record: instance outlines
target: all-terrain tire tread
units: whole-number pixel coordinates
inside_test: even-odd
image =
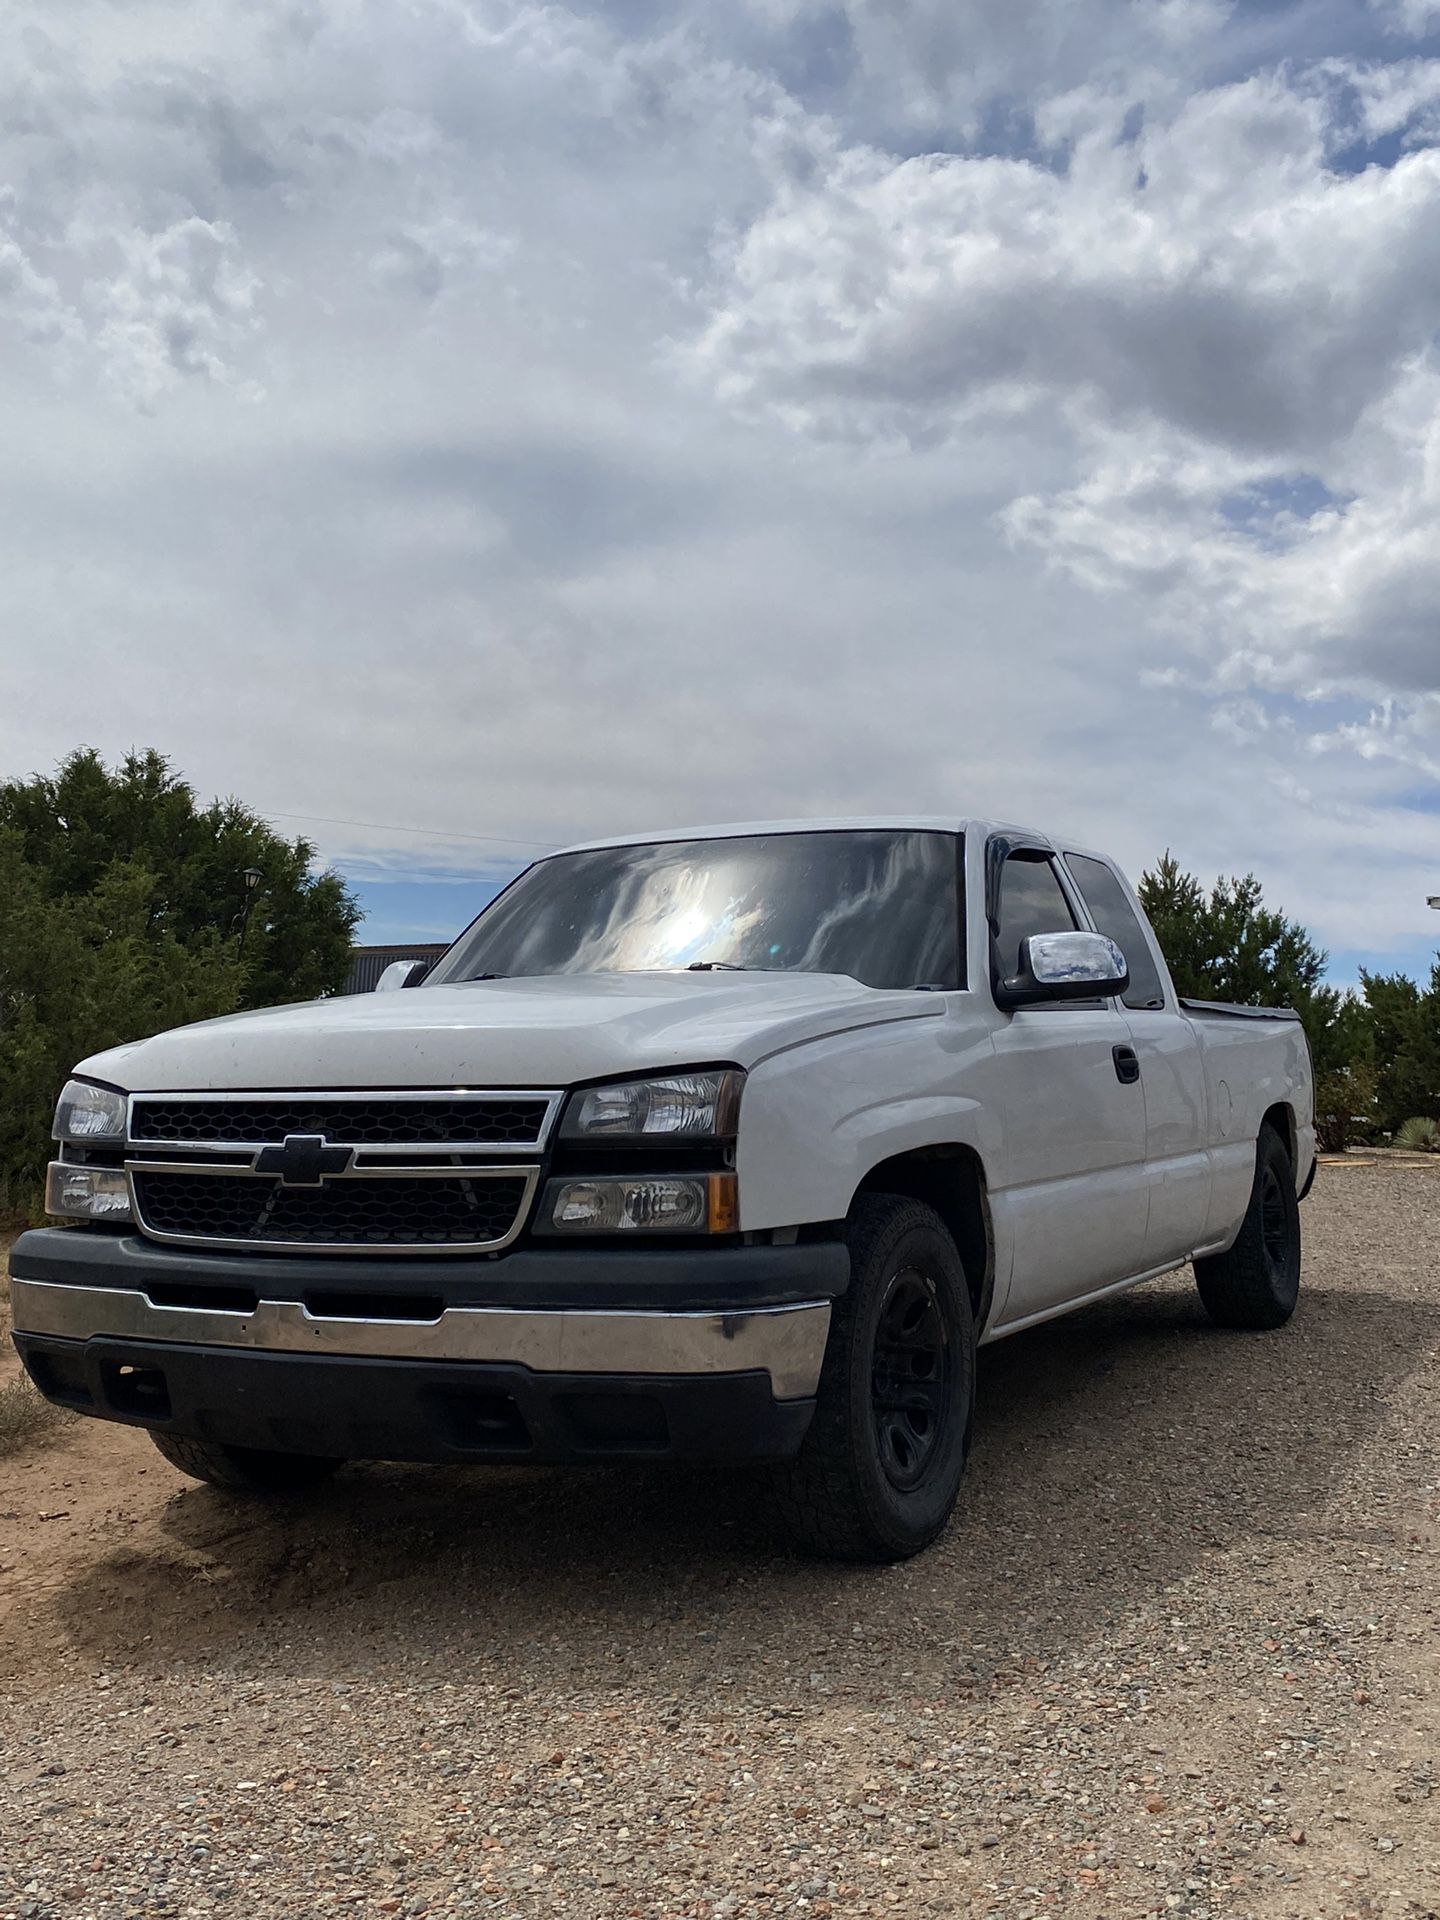
[[[1262,1180],[1268,1157],[1278,1155],[1283,1162],[1282,1179],[1289,1194],[1294,1195],[1293,1172],[1287,1146],[1270,1126],[1263,1128],[1257,1147],[1257,1170],[1255,1183],[1242,1227],[1233,1246],[1227,1252],[1194,1262],[1194,1272],[1202,1302],[1212,1322],[1227,1329],[1256,1331],[1273,1330],[1285,1324],[1293,1315],[1294,1303],[1277,1297],[1265,1251],[1260,1219]],[[1299,1233],[1297,1200],[1292,1220],[1297,1241]]]
[[[832,1363],[832,1357],[849,1356],[849,1336],[859,1301],[859,1289],[853,1285],[834,1303],[826,1360],[818,1386],[815,1413],[800,1452],[777,1470],[772,1484],[775,1503],[782,1521],[798,1545],[814,1555],[838,1560],[884,1562],[910,1556],[916,1547],[897,1541],[889,1550],[877,1541],[875,1524],[864,1512],[858,1497],[860,1439],[849,1420],[846,1367]],[[861,1196],[853,1210],[847,1235],[853,1274],[865,1267],[879,1242],[918,1229],[946,1232],[937,1214],[926,1205],[885,1195]]]
[[[328,1478],[341,1464],[338,1460],[279,1453],[271,1454],[210,1443],[181,1435],[152,1431],[150,1437],[156,1448],[169,1463],[193,1479],[230,1491],[272,1495],[306,1488]]]

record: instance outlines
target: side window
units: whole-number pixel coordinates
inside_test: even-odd
[[[1073,929],[1077,924],[1050,857],[1019,850],[1008,857],[1001,872],[997,945],[1001,972],[1008,977],[1018,971],[1022,941],[1037,934]]]
[[[1114,872],[1102,861],[1084,856],[1067,855],[1067,866],[1084,899],[1097,929],[1115,942],[1125,955],[1131,979],[1123,999],[1126,1006],[1134,1009],[1161,1008],[1165,1002],[1162,982],[1139,918]]]

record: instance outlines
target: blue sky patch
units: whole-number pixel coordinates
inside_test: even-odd
[[[1358,989],[1361,970],[1374,974],[1402,974],[1422,984],[1429,983],[1432,967],[1440,956],[1440,911],[1435,916],[1437,936],[1432,941],[1418,940],[1379,952],[1360,949],[1338,949],[1330,951],[1327,972],[1328,983],[1341,987]]]
[[[523,858],[510,865],[490,865],[472,870],[415,867],[386,873],[367,861],[341,859],[332,863],[360,902],[364,917],[355,934],[357,942],[368,944],[452,941],[524,865]]]
[[[1221,514],[1233,528],[1267,544],[1282,540],[1288,525],[1307,522],[1319,513],[1348,507],[1351,497],[1336,494],[1312,473],[1298,473],[1271,477],[1224,496],[1219,503]]]

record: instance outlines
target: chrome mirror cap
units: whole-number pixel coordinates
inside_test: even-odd
[[[400,959],[392,962],[385,967],[375,984],[374,992],[388,992],[402,989],[412,984],[411,980],[429,970],[424,961]]]
[[[1067,1001],[1119,996],[1129,984],[1128,965],[1120,948],[1105,935],[1081,930],[1068,930],[1031,936],[1022,943],[1019,972],[995,983],[996,1005],[1009,1009]]]
[[[1119,992],[1128,982],[1127,962],[1117,944],[1104,935],[1086,931],[1070,931],[1032,936],[1026,943],[1029,971],[1037,987],[1054,987],[1083,982],[1097,992]]]

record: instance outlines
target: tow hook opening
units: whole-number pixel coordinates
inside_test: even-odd
[[[163,1421],[171,1418],[171,1402],[165,1374],[160,1368],[105,1361],[101,1368],[102,1389],[107,1403],[116,1410],[145,1420]]]

